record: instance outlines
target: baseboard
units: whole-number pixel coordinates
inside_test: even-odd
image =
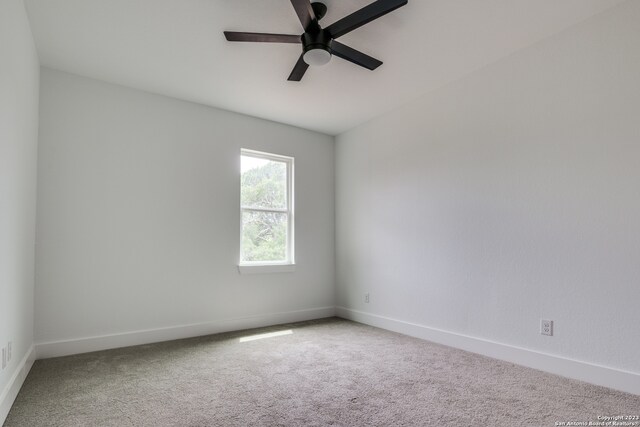
[[[42,342],[36,344],[37,359],[43,359],[117,348],[193,337],[287,323],[331,317],[335,315],[335,307],[325,307],[237,318],[225,319],[210,322],[155,329],[130,332],[50,342]]]
[[[35,354],[36,354],[34,346],[32,345],[18,365],[14,373],[5,388],[0,392],[0,427],[4,423],[13,403],[29,372],[35,361]]]
[[[547,372],[566,377],[634,394],[640,395],[640,374],[558,356],[464,335],[364,312],[343,307],[336,307],[336,316],[373,326],[442,344]]]

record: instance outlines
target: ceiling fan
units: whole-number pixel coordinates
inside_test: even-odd
[[[302,53],[288,79],[290,81],[300,81],[305,73],[309,66],[318,66],[327,64],[333,55],[373,71],[383,63],[374,58],[340,43],[336,39],[408,3],[408,0],[378,0],[324,28],[320,27],[319,21],[325,16],[327,9],[326,5],[320,2],[310,2],[310,0],[290,0],[305,32],[301,35],[223,31],[227,40],[238,42],[261,42],[302,44]]]

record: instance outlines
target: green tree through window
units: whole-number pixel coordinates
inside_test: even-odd
[[[289,170],[292,159],[242,150],[241,197],[242,217],[241,262],[250,263],[262,262],[271,263],[291,263],[289,231],[291,219],[291,213],[289,196],[290,180]]]

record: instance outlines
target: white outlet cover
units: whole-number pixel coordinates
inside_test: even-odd
[[[541,319],[540,324],[540,332],[542,335],[553,336],[553,320]]]
[[[8,344],[7,349],[8,347],[8,353],[7,360],[8,362],[11,361],[12,357],[12,344],[11,340]]]
[[[2,349],[2,369],[5,369],[7,365],[7,350],[4,346]]]

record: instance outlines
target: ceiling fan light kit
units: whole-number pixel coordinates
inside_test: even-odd
[[[224,34],[228,41],[243,42],[302,43],[302,53],[288,79],[292,81],[300,81],[304,75],[309,66],[321,66],[326,64],[330,61],[332,56],[336,56],[373,71],[383,63],[363,53],[349,47],[335,40],[341,36],[358,28],[408,3],[408,0],[378,0],[324,28],[317,22],[325,16],[327,9],[326,5],[320,2],[311,2],[307,0],[290,0],[305,32],[300,36],[283,34],[256,33],[225,31]]]
[[[321,66],[325,65],[330,62],[331,57],[331,53],[327,49],[321,48],[312,48],[304,52],[303,59],[306,64],[310,66]]]
[[[331,60],[331,37],[326,31],[322,29],[314,33],[309,33],[305,32],[301,37],[303,46],[303,59],[307,65],[314,66],[320,66],[325,65]]]

